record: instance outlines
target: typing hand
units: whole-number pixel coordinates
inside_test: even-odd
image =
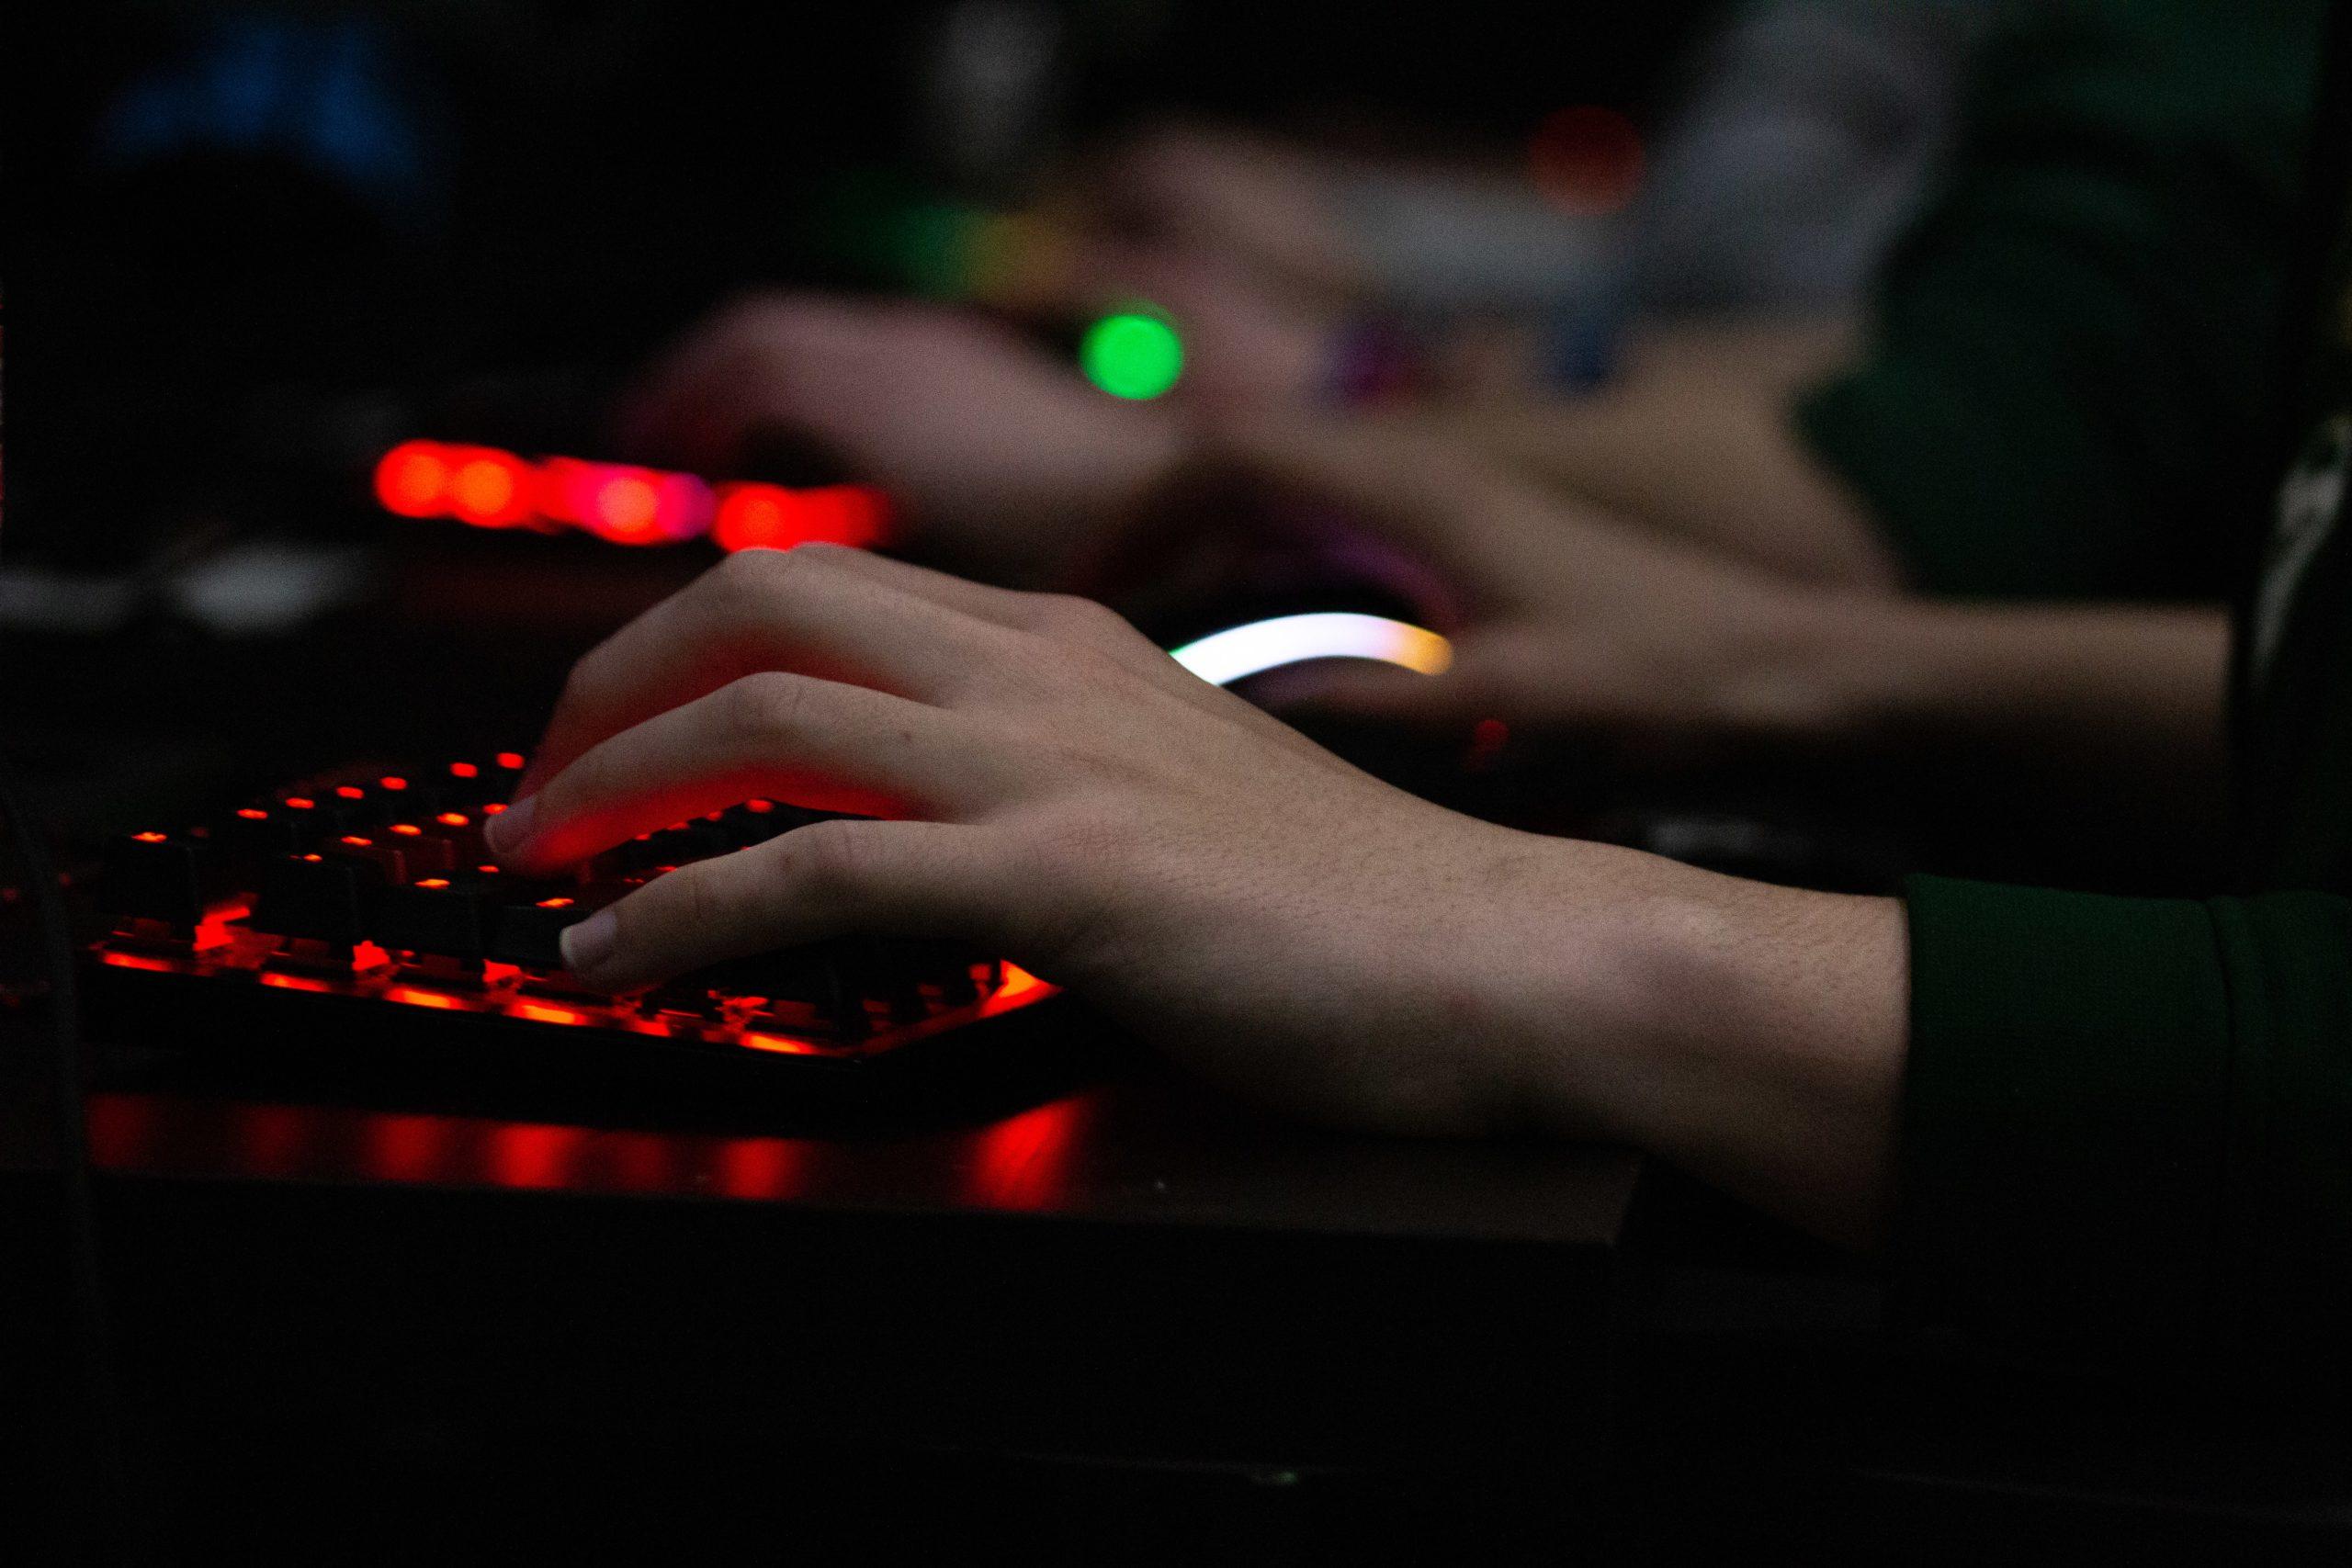
[[[514,806],[493,820],[493,848],[516,869],[548,873],[650,829],[756,795],[884,815],[885,820],[827,820],[664,875],[568,932],[567,962],[592,983],[621,990],[723,959],[854,931],[969,939],[1082,993],[1203,1073],[1276,1104],[1359,1124],[1422,1131],[1485,1128],[1513,1114],[1517,1067],[1504,1042],[1556,1032],[1556,1012],[1530,976],[1566,971],[1598,987],[1614,972],[1587,926],[1625,923],[1610,890],[1667,866],[1645,856],[1521,834],[1444,812],[1357,773],[1244,702],[1190,675],[1108,611],[1082,601],[1001,591],[853,551],[817,547],[736,556],[585,656],[571,676]]]
[[[1088,547],[1103,520],[1165,467],[1179,439],[1161,410],[1115,400],[1008,330],[976,317],[932,306],[865,304],[808,296],[757,296],[736,302],[703,323],[650,371],[625,412],[623,442],[647,457],[676,462],[714,475],[733,472],[757,437],[776,433],[829,450],[858,479],[888,489],[927,544],[1008,580],[1057,579],[1065,558]]]

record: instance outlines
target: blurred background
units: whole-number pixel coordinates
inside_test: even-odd
[[[117,4],[12,19],[8,518],[0,566],[0,628],[18,646],[0,694],[43,803],[93,830],[199,788],[240,789],[334,758],[460,740],[514,744],[571,656],[734,546],[860,534],[859,465],[837,445],[786,439],[661,468],[626,426],[630,390],[666,351],[733,299],[778,288],[944,302],[1011,330],[1100,402],[1377,393],[1391,339],[1445,340],[1453,387],[1600,384],[1632,317],[1843,313],[1893,240],[1946,141],[1977,0],[1673,0],[1647,6],[1239,6],[1193,0],[967,0],[816,8],[582,3]],[[1106,254],[1157,288],[1124,300],[1073,284]],[[729,481],[801,488],[731,495]]]

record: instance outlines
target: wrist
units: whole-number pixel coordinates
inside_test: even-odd
[[[1505,1072],[1522,1121],[1546,1132],[1601,1137],[1642,1148],[1770,1212],[1836,1239],[1862,1242],[1876,1235],[1890,1191],[1893,1136],[1907,1023],[1907,952],[1902,908],[1895,900],[1817,894],[1728,878],[1631,852],[1562,840],[1558,847],[1576,890],[1562,889],[1544,925],[1541,966],[1534,1007],[1523,1007]]]
[[[1911,666],[1900,628],[1903,616],[1917,608],[1908,602],[1870,592],[1757,581],[1740,613],[1723,617],[1724,635],[1716,638],[1712,704],[1719,728],[1736,738],[1817,747],[1855,742],[1878,730],[1899,705],[1901,686]]]

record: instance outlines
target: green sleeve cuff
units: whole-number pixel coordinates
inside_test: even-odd
[[[1920,877],[1908,881],[1913,1033],[1905,1082],[1890,1303],[1897,1330],[1948,1348],[2111,1371],[2139,1367],[2267,1372],[2341,1390],[2352,1315],[2352,899],[2301,892],[2199,901],[2114,898]]]

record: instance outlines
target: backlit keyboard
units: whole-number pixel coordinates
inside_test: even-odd
[[[302,780],[187,829],[141,830],[110,845],[98,889],[102,931],[89,953],[99,999],[181,1042],[281,1026],[329,1042],[354,1030],[375,1037],[403,1015],[443,1039],[465,1031],[483,1047],[555,1047],[558,1060],[592,1043],[604,1059],[656,1053],[769,1064],[768,1071],[839,1077],[864,1065],[932,1059],[969,1043],[973,1025],[1041,1002],[1054,988],[1010,964],[956,943],[850,937],[728,963],[628,997],[597,994],[565,972],[558,942],[564,928],[682,863],[752,846],[818,818],[784,803],[758,799],[639,837],[557,881],[526,880],[502,870],[484,847],[482,824],[501,810],[526,762],[519,752],[410,768],[350,768]]]

